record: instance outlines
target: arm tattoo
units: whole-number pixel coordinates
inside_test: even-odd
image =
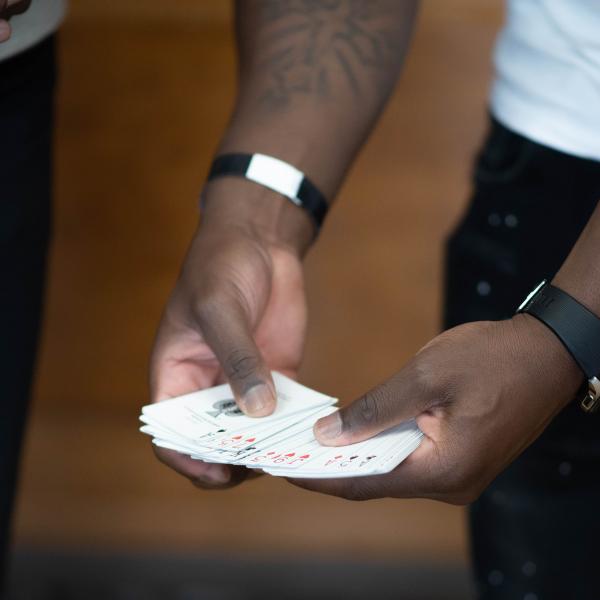
[[[401,32],[398,28],[398,13],[403,11],[402,1],[394,0],[260,0],[260,22],[257,34],[261,40],[258,67],[268,80],[262,99],[269,109],[286,108],[296,96],[313,96],[316,100],[334,97],[336,92],[359,97],[368,94],[374,87],[387,86],[395,76],[395,67],[401,60],[404,48]]]

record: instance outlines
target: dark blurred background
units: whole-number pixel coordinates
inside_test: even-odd
[[[111,0],[75,0],[59,38],[61,71],[56,149],[56,212],[45,327],[16,520],[16,547],[11,574],[14,599],[176,598],[186,599],[329,598],[461,599],[470,597],[464,510],[432,502],[386,500],[355,504],[302,491],[268,476],[226,493],[201,492],[154,460],[147,438],[137,432],[139,407],[147,401],[147,359],[156,324],[197,220],[196,199],[234,95],[234,62],[229,3],[224,0]],[[502,16],[501,1],[455,0],[448,2],[424,1],[413,46],[400,85],[377,129],[358,160],[306,265],[311,318],[302,382],[347,401],[396,370],[440,328],[442,244],[468,199],[470,165],[485,126],[487,86],[491,75],[490,49]]]

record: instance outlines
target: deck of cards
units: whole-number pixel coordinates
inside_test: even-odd
[[[144,424],[139,430],[153,437],[153,443],[157,446],[174,450],[205,462],[234,464],[262,470],[272,475],[293,478],[327,478],[354,477],[387,473],[395,468],[418,447],[423,435],[414,421],[408,421],[362,442],[345,446],[323,446],[314,438],[313,425],[317,420],[336,411],[337,399],[307,388],[277,372],[272,372],[278,400],[276,410],[268,417],[254,418],[244,415],[237,406],[229,384],[221,385],[143,407],[140,419]]]

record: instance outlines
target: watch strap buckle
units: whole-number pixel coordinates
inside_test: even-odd
[[[600,379],[593,377],[584,383],[583,396],[581,400],[581,408],[588,413],[594,413],[600,406]]]

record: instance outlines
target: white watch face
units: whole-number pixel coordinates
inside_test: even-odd
[[[516,312],[521,312],[527,305],[530,301],[546,283],[548,281],[544,279],[544,280],[537,285],[528,295],[518,308]]]

